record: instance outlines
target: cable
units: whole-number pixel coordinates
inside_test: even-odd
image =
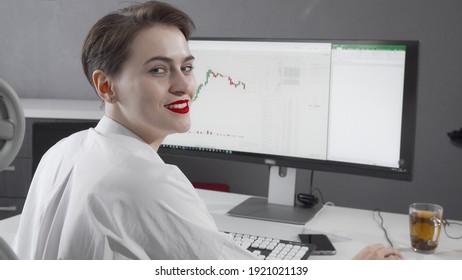
[[[297,196],[297,200],[302,203],[305,207],[309,207],[309,208],[313,207],[318,204],[319,200],[319,198],[314,195],[313,194],[314,191],[318,191],[321,196],[322,200],[322,204],[324,204],[324,199],[320,190],[321,189],[315,188],[313,190],[314,170],[312,170],[311,173],[309,189],[309,193],[298,193]]]
[[[313,192],[316,191],[318,192],[321,198],[322,205],[323,204],[325,204],[325,201],[322,193],[320,189],[319,188],[315,188],[314,187]]]
[[[384,220],[381,214],[381,210],[379,208],[375,208],[372,213],[373,215],[374,221],[375,219],[374,213],[377,212],[378,215],[380,219],[381,220],[379,224],[385,235],[385,237],[387,241],[390,245],[391,247],[395,247],[394,246],[390,239],[388,235],[388,233],[384,226]]]
[[[314,173],[314,170],[311,170],[310,183],[309,194],[312,194],[313,190]]]

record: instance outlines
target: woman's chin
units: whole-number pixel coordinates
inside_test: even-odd
[[[189,124],[185,124],[185,125],[178,127],[175,132],[178,133],[185,133],[189,131],[191,127],[191,125]]]

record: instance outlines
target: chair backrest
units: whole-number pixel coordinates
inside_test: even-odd
[[[9,245],[4,239],[0,237],[0,260],[17,260],[18,258],[14,251],[12,249]]]

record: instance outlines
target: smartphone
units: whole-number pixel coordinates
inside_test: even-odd
[[[299,234],[299,238],[303,243],[307,243],[314,244],[316,247],[312,254],[315,255],[334,255],[336,254],[336,250],[335,248],[327,236],[323,234]]]

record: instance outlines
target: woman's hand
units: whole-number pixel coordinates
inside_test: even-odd
[[[385,247],[381,244],[376,244],[374,245],[368,246],[361,250],[357,255],[353,257],[353,260],[400,260],[403,258],[402,257],[399,251],[392,247]]]

